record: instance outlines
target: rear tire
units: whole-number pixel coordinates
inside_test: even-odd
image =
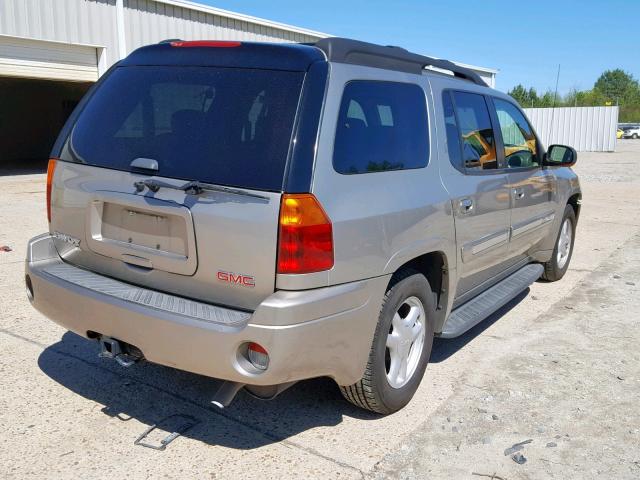
[[[551,282],[560,280],[565,274],[567,270],[572,256],[575,237],[576,220],[575,213],[571,205],[566,205],[551,260],[543,264],[544,268],[542,279]]]
[[[430,357],[434,334],[433,320],[436,307],[435,297],[426,278],[414,270],[406,270],[395,275],[390,283],[384,298],[372,344],[365,372],[361,380],[352,385],[340,387],[341,392],[348,401],[359,407],[381,414],[389,414],[399,410],[411,400],[421,381]]]

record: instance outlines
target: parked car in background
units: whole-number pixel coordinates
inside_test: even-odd
[[[511,97],[488,87],[476,73],[447,61],[421,56],[402,49],[331,37],[313,45],[198,41],[171,41],[138,49],[105,74],[69,119],[53,149],[47,177],[48,232],[30,240],[26,262],[26,292],[34,307],[62,326],[101,345],[101,354],[128,366],[141,359],[225,380],[212,402],[226,407],[241,387],[262,398],[271,398],[299,380],[321,376],[334,378],[347,401],[385,415],[406,406],[419,386],[429,360],[434,336],[450,338],[463,334],[538,280],[559,281],[570,266],[582,191],[572,167],[578,156],[573,148],[560,145],[543,146],[520,106]]]
[[[636,139],[640,138],[640,126],[635,125],[637,126],[633,126],[623,127],[623,131],[622,138],[627,139],[631,138],[632,139]]]
[[[618,128],[616,132],[616,138],[619,139],[623,137],[624,131],[620,128]]]

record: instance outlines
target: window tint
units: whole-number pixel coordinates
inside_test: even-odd
[[[485,99],[482,95],[465,92],[453,92],[455,105],[462,141],[462,152],[465,169],[480,170],[494,169],[498,168],[496,154],[495,137]]]
[[[62,159],[115,169],[130,170],[130,163],[138,157],[158,160],[160,176],[265,190],[281,190],[284,172],[303,75],[299,72],[203,67],[177,67],[145,66],[141,67],[120,67],[107,77],[80,115],[63,152]]]
[[[336,171],[343,174],[352,174],[418,168],[426,166],[428,159],[428,131],[426,105],[423,90],[417,85],[387,82],[353,81],[345,86],[340,109],[334,147],[333,164]]]
[[[453,105],[449,91],[445,91],[443,94],[443,103],[445,126],[449,158],[454,167],[458,169],[463,168],[460,139],[460,133],[458,127]]]
[[[494,97],[493,102],[496,108],[496,112],[502,135],[504,146],[504,154],[508,167],[512,168],[527,167],[535,167],[539,166],[537,151],[536,139],[530,126],[523,114],[512,103]]]

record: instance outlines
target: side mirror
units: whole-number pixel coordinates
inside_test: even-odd
[[[544,165],[549,166],[553,166],[572,167],[577,161],[577,152],[573,147],[556,144],[549,146],[544,158]]]

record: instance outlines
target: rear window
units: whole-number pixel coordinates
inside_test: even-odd
[[[158,160],[160,176],[262,190],[278,190],[282,188],[284,171],[299,97],[304,74],[299,72],[203,67],[140,67],[118,67],[101,85],[80,115],[63,151],[63,159],[112,169],[131,170],[130,163],[138,157]]]

